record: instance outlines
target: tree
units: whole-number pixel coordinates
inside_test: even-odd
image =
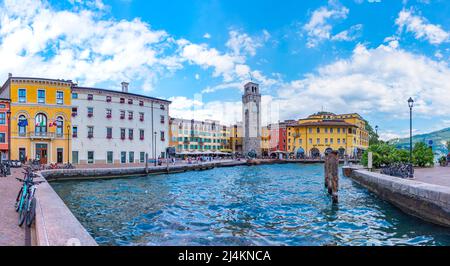
[[[434,164],[434,156],[432,150],[423,142],[418,142],[414,144],[413,153],[413,164],[417,166],[422,167],[433,166]]]
[[[376,144],[380,143],[379,136],[374,130],[367,120],[363,120],[365,121],[365,128],[367,132],[368,130],[369,138],[369,145]]]
[[[372,152],[372,162],[374,168],[379,168],[384,165],[388,165],[394,162],[404,162],[408,160],[404,150],[399,150],[395,148],[395,146],[385,143],[381,143],[370,145],[369,148],[364,153],[361,160],[362,164],[366,166],[368,165],[368,152]]]

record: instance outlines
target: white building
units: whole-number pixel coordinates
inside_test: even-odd
[[[242,104],[243,126],[243,148],[244,156],[251,152],[252,153],[256,153],[257,156],[261,156],[261,95],[259,92],[259,85],[253,82],[249,82],[244,85],[244,95],[242,95]]]
[[[72,160],[74,164],[120,164],[145,163],[145,153],[149,153],[147,158],[152,159],[164,156],[169,143],[169,118],[168,114],[170,101],[155,98],[131,93],[128,92],[128,83],[123,82],[121,91],[73,86],[72,91]]]

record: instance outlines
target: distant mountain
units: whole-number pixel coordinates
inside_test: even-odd
[[[417,142],[425,142],[428,146],[430,139],[432,142],[432,148],[435,156],[439,156],[444,155],[448,153],[446,146],[446,142],[450,140],[450,128],[446,128],[441,130],[429,133],[417,135],[413,135],[413,145]],[[399,148],[409,149],[409,138],[404,138],[400,139],[398,138],[387,141]]]

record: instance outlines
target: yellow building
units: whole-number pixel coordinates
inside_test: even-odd
[[[8,79],[2,87],[0,93],[0,97],[9,98],[11,101],[11,159],[25,161],[25,160],[36,159],[43,163],[65,163],[70,161],[71,151],[70,120],[71,122],[71,81],[38,78],[18,77],[13,77],[10,75]]]
[[[242,154],[243,150],[243,130],[242,123],[237,123],[239,124],[232,125],[230,131],[230,147],[233,153],[236,154]]]
[[[298,120],[296,123],[292,123],[287,126],[287,151],[293,153],[295,157],[305,157],[316,158],[322,156],[328,151],[335,150],[339,152],[340,156],[348,155],[351,157],[356,157],[361,156],[363,151],[367,149],[369,144],[369,136],[364,119],[358,113],[336,115],[328,112],[321,112],[311,115],[307,118]]]
[[[262,156],[269,156],[270,144],[270,130],[267,126],[263,126],[261,132],[261,152]]]

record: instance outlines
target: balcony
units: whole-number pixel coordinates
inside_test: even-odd
[[[108,114],[107,113],[106,118],[110,119],[112,116],[111,114]]]
[[[133,120],[133,117],[131,116],[128,117],[129,120]]]
[[[33,139],[54,139],[55,137],[55,133],[53,132],[30,132],[29,135],[30,138]]]
[[[121,119],[125,119],[125,115],[121,115],[120,118]]]
[[[89,114],[86,116],[91,117],[93,116],[93,113],[87,113]]]

